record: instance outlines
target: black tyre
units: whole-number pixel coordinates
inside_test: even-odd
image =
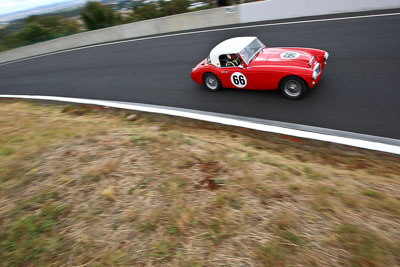
[[[280,88],[279,88],[284,96],[290,99],[299,99],[304,96],[307,92],[308,91],[308,87],[306,83],[301,79],[299,77],[293,76],[289,76],[282,80],[280,84]]]
[[[217,76],[211,73],[206,73],[203,77],[203,82],[206,88],[211,91],[219,91],[222,87],[222,85],[220,81]]]

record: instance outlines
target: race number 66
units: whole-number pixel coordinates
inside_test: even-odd
[[[247,80],[245,76],[241,73],[240,72],[236,72],[231,75],[231,81],[233,85],[239,88],[244,88],[247,84]]]

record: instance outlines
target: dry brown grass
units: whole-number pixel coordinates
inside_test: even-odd
[[[78,265],[93,266],[281,266],[400,266],[400,158],[396,156],[336,145],[273,135],[253,137],[254,131],[240,130],[243,134],[218,126],[213,129],[200,123],[141,114],[135,122],[126,121],[123,114],[50,105],[46,106],[18,102],[0,103],[0,265],[36,266],[41,265],[68,266]]]

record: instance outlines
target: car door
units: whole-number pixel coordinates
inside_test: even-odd
[[[253,85],[250,76],[250,69],[244,68],[246,67],[242,68],[237,66],[238,67],[221,67],[220,70],[220,79],[222,83],[223,87],[228,88],[249,89],[253,89]]]

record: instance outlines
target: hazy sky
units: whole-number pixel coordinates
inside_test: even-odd
[[[3,15],[11,13],[18,11],[22,11],[28,9],[47,5],[57,3],[68,2],[72,0],[0,0],[0,15]]]

